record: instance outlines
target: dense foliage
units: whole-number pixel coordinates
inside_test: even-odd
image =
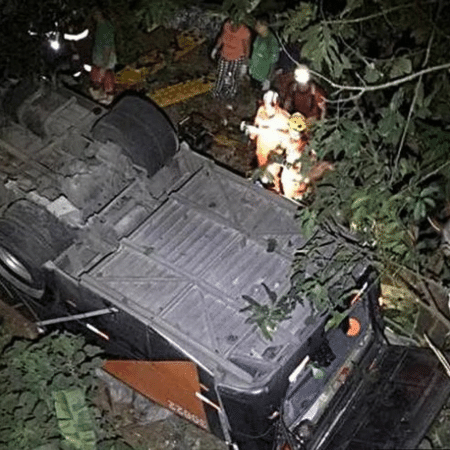
[[[1,329],[0,338],[0,448],[7,450],[29,449],[44,450],[86,450],[93,449],[123,450],[131,448],[117,439],[113,429],[104,419],[93,403],[97,382],[94,371],[101,364],[100,349],[86,343],[83,338],[67,334],[54,333],[43,337],[36,341],[13,339]],[[61,419],[68,407],[70,397],[75,398],[79,410],[81,401],[86,402],[86,408],[76,421],[63,423]]]
[[[328,112],[326,120],[316,126],[311,144],[320,158],[335,162],[335,170],[328,174],[299,212],[299,221],[310,240],[298,254],[294,268],[292,296],[274,301],[266,313],[268,321],[276,311],[278,316],[286,317],[296,301],[308,297],[320,309],[342,304],[350,292],[342,289],[341,297],[334,300],[329,288],[339,273],[349,273],[357,260],[365,260],[376,266],[382,278],[395,278],[408,288],[417,288],[418,297],[425,308],[448,327],[450,323],[440,312],[432,299],[423,294],[421,287],[430,283],[444,295],[450,279],[449,266],[441,251],[439,234],[430,227],[429,219],[445,220],[448,215],[449,188],[450,96],[448,51],[450,18],[442,1],[368,0],[348,0],[345,7],[337,15],[326,11],[327,2],[300,2],[297,8],[278,15],[279,33],[284,42],[297,44],[301,49],[301,62],[309,65],[316,81],[328,90]],[[344,230],[333,235],[339,243],[320,273],[309,275],[303,270],[322,244],[319,230],[324,227]],[[260,311],[255,310],[253,319],[261,323]],[[355,242],[347,233],[352,232]]]

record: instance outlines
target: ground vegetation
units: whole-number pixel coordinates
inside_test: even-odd
[[[101,349],[87,343],[83,337],[71,335],[67,333],[52,333],[33,340],[24,337],[18,338],[8,319],[0,329],[0,448],[7,450],[27,449],[32,450],[126,450],[132,448],[119,437],[113,424],[96,404],[99,383],[94,371],[101,365]]]

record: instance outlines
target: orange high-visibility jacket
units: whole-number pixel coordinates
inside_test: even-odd
[[[275,114],[269,118],[264,104],[258,110],[253,124],[260,129],[260,133],[251,133],[250,138],[256,140],[256,154],[259,168],[267,165],[269,156],[271,152],[280,153],[279,147],[283,147],[283,142],[288,138],[289,128],[289,119],[290,115],[284,110],[278,106],[274,106]]]
[[[301,164],[298,160],[304,152],[308,140],[290,138],[285,142],[286,162],[281,173],[280,182],[282,191],[285,196],[292,199],[299,199],[307,191],[308,180],[301,172]]]

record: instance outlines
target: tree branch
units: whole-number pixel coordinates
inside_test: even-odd
[[[363,94],[363,92],[359,92],[359,93],[354,95],[350,97],[342,98],[337,100],[333,100],[325,99],[326,102],[330,104],[338,104],[351,101],[356,101],[361,98],[361,97]]]
[[[393,81],[378,85],[366,86],[347,86],[334,83],[333,81],[319,73],[311,69],[310,72],[315,76],[327,82],[331,86],[341,91],[359,91],[357,94],[347,99],[333,100],[325,100],[330,103],[339,103],[358,99],[366,92],[380,90],[399,85],[412,80],[418,77],[421,77],[425,74],[445,69],[450,68],[450,63],[440,65],[431,67]],[[301,64],[293,58],[287,50],[279,38],[278,39],[281,47],[292,62],[298,65]]]
[[[366,92],[379,90],[384,89],[402,84],[429,73],[445,69],[450,68],[450,63],[447,63],[421,70],[415,73],[396,80],[378,85],[360,86],[348,86],[342,85],[335,83],[326,77],[315,71],[311,70],[310,71],[313,75],[325,81],[333,87],[345,91],[359,91],[360,95]]]
[[[394,165],[394,169],[392,172],[391,182],[393,177],[395,171],[396,171],[406,136],[413,112],[417,99],[419,90],[422,82],[422,75],[420,75],[415,89],[414,96],[411,103],[408,114],[407,120],[403,130],[401,139],[395,160]],[[425,58],[422,67],[424,67],[427,65],[430,53],[432,42],[434,38],[435,33],[433,29],[428,42]]]
[[[398,10],[408,8],[416,4],[412,2],[406,4],[397,6],[383,11],[366,16],[353,19],[349,19],[325,21],[321,22],[324,24],[351,24],[360,23],[378,17],[385,16],[385,15]],[[435,3],[435,0],[431,0],[426,3]]]

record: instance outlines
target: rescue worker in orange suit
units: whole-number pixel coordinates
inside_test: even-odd
[[[311,80],[310,72],[307,67],[303,65],[298,65],[294,72],[279,74],[276,80],[275,85],[280,95],[281,101],[281,106],[290,113],[299,112],[306,118],[309,123],[323,119],[326,113],[326,93],[324,89]]]
[[[294,113],[291,117],[289,122],[290,126],[289,139],[285,141],[285,160],[282,168],[280,181],[282,193],[284,196],[293,200],[302,200],[306,194],[310,193],[314,183],[323,177],[324,173],[333,169],[333,165],[325,161],[317,162],[317,156],[313,149],[307,150],[308,137],[307,132],[307,119],[299,113]]]
[[[301,198],[308,188],[309,179],[301,172],[302,166],[302,161],[308,140],[306,133],[304,133],[307,129],[305,117],[299,113],[295,113],[290,117],[289,124],[289,137],[285,140],[284,145],[285,158],[281,173],[280,181],[282,192],[286,197],[293,199]],[[312,150],[310,157],[314,159],[315,155]]]
[[[257,164],[259,168],[265,171],[265,173],[261,180],[265,184],[273,184],[273,190],[280,193],[280,181],[279,176],[281,169],[280,163],[276,161],[276,155],[282,156],[283,152],[284,142],[287,139],[289,131],[289,114],[279,106],[277,93],[273,91],[267,91],[263,98],[263,104],[258,108],[253,127],[242,122],[241,129],[247,133],[251,139],[256,142],[256,152]]]

